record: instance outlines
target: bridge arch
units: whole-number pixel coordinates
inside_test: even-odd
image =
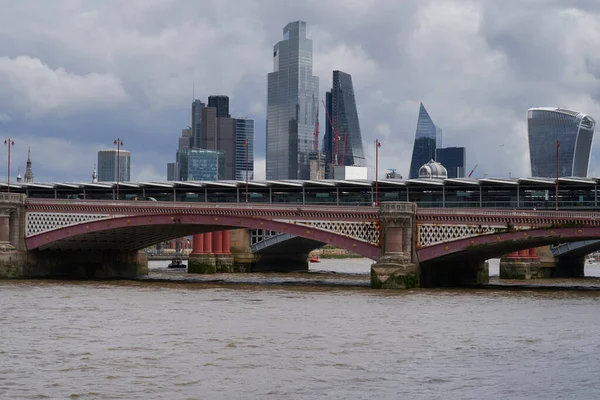
[[[600,227],[583,227],[543,228],[511,231],[489,234],[441,243],[416,250],[419,262],[435,262],[462,257],[478,259],[486,259],[499,257],[515,251],[548,245],[596,239],[600,239]]]
[[[109,250],[130,251],[139,250],[160,242],[198,233],[202,233],[227,229],[237,229],[242,228],[270,230],[294,235],[343,248],[373,260],[379,259],[380,247],[351,237],[320,229],[301,225],[248,216],[198,215],[176,213],[148,214],[101,219],[63,227],[26,237],[27,250]]]

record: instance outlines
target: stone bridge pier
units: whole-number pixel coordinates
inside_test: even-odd
[[[371,268],[371,287],[387,289],[407,289],[421,286],[420,268],[416,259],[414,240],[416,229],[416,204],[405,202],[381,202],[379,213],[382,226],[381,238],[382,236],[381,254],[379,259]]]

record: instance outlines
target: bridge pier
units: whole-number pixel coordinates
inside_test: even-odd
[[[379,211],[382,227],[382,242],[381,257],[371,268],[371,287],[379,289],[409,289],[421,286],[421,272],[418,264],[412,262],[414,256],[413,239],[416,227],[416,204],[405,202],[387,202],[381,203]]]
[[[188,273],[209,274],[235,272],[234,263],[234,258],[230,251],[230,231],[216,231],[193,235],[193,249],[188,259]]]
[[[457,260],[437,263],[425,263],[421,264],[422,287],[434,288],[435,287],[454,287],[461,286],[484,285],[489,283],[489,263],[483,260],[471,259]]]

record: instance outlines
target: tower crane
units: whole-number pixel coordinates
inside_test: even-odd
[[[468,177],[469,178],[471,177],[475,170],[478,166],[478,164],[476,164],[469,174]]]
[[[331,117],[324,101],[322,101],[324,107],[325,107],[327,118],[331,127],[333,135],[334,146],[333,151],[333,165],[338,165],[338,151],[339,133],[339,129],[335,128],[334,127]]]
[[[314,100],[314,94],[313,96],[313,115],[315,115],[315,110],[316,112],[315,129],[314,135],[315,137],[315,141],[314,150],[318,155],[319,141],[319,116],[318,107]]]

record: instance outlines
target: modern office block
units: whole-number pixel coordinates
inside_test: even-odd
[[[528,109],[528,134],[531,169],[532,176],[539,177],[554,178],[557,174],[557,167],[559,177],[571,176],[582,177],[587,177],[591,151],[591,147],[595,125],[595,120],[587,114],[560,108],[539,107]],[[557,160],[557,141],[559,144]]]
[[[208,107],[213,107],[217,109],[216,114],[218,118],[230,118],[231,116],[229,113],[229,97],[224,95],[211,95],[208,99]]]
[[[180,180],[179,175],[179,163],[177,162],[170,162],[172,163],[167,163],[167,180],[170,181],[176,181]]]
[[[243,118],[236,118],[236,136],[235,165],[235,179],[240,180],[246,180],[246,170],[248,170],[248,180],[254,180],[254,120]],[[247,154],[245,143],[247,140]]]
[[[466,155],[466,151],[464,147],[449,147],[445,148],[436,148],[436,156],[435,160],[443,165],[447,171],[448,178],[461,178],[465,177]]]
[[[202,117],[201,110],[206,107],[205,103],[201,102],[201,101],[197,99],[192,102],[192,119],[191,123],[192,123],[191,127],[192,131],[192,147],[199,147],[201,140],[201,133]]]
[[[183,181],[210,181],[226,179],[226,160],[224,152],[204,149],[192,148],[190,149],[182,149],[179,154],[180,174],[179,179]]]
[[[340,71],[333,71],[333,82],[331,91],[326,93],[326,105],[331,121],[327,120],[323,147],[325,155],[325,161],[328,166],[326,174],[326,178],[334,178],[330,172],[332,164],[348,166],[366,166],[363,148],[362,138],[351,75]],[[334,154],[335,150],[336,132],[338,137],[337,154]]]
[[[283,31],[283,39],[273,47],[273,72],[268,74],[267,112],[266,163],[266,179],[308,179],[310,175],[309,153],[314,150],[314,133],[319,103],[319,78],[312,75],[312,56],[313,50],[312,41],[306,37],[306,22],[298,21],[287,24]]]
[[[130,166],[131,152],[121,149],[120,149],[119,153],[117,149],[110,149],[108,150],[102,150],[98,151],[98,181],[104,181],[115,182],[118,180],[122,182],[125,181],[130,181]],[[120,174],[116,173],[119,168]],[[119,154],[119,158],[117,158],[117,153]]]
[[[425,164],[436,157],[435,151],[437,146],[437,139],[441,137],[441,129],[435,125],[422,103],[421,102],[419,113],[415,138],[415,139],[409,173],[409,179],[413,179],[419,177],[419,169]]]
[[[235,179],[236,144],[236,131],[237,125],[235,119],[223,117],[224,118],[217,118],[217,143],[216,150],[221,151],[225,153],[226,174],[224,179],[231,180]]]

